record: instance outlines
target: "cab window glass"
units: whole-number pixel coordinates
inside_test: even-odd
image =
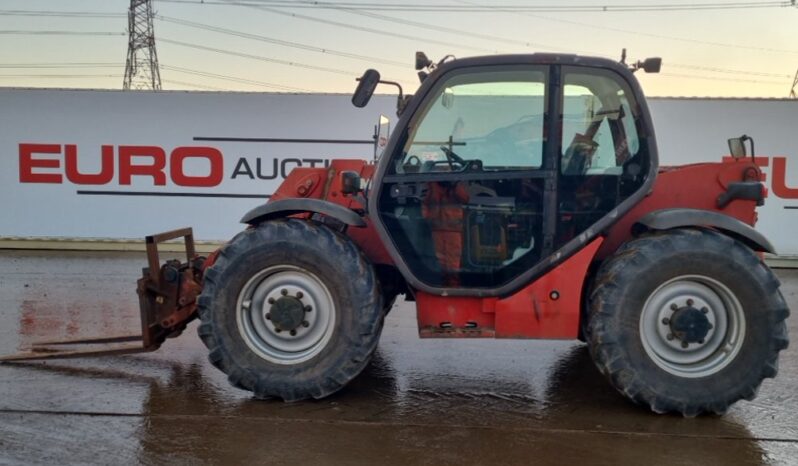
[[[623,163],[636,155],[640,146],[632,112],[627,98],[626,91],[617,80],[609,76],[592,73],[566,73],[563,97],[563,119],[561,172],[566,175],[607,174],[618,172]]]
[[[547,101],[546,79],[549,69],[543,66],[513,66],[507,67],[475,68],[444,79],[417,115],[401,148],[392,155],[388,176],[384,177],[379,204],[379,214],[395,245],[416,277],[429,285],[441,287],[491,288],[505,284],[537,264],[542,256],[546,242],[543,237],[545,184],[546,176],[542,169],[545,142],[544,127]]]
[[[590,228],[616,208],[644,184],[648,170],[649,158],[644,137],[637,128],[642,127],[639,109],[625,80],[618,74],[606,69],[579,67],[563,67],[562,114],[562,136],[560,141],[560,175],[558,183],[558,210],[554,248],[560,248]]]
[[[542,71],[525,69],[516,71],[495,71],[456,76],[446,82],[423,112],[418,124],[413,128],[404,146],[403,155],[394,168],[396,173],[450,171],[459,171],[476,164],[483,170],[505,170],[538,168],[542,165],[545,97],[545,75]]]

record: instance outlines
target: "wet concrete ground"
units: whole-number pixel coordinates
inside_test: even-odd
[[[247,393],[230,387],[224,376],[209,364],[193,323],[179,339],[169,340],[157,353],[90,359],[0,366],[0,464],[571,464],[690,465],[771,464],[798,464],[798,271],[781,270],[782,290],[794,313],[788,322],[795,343],[781,355],[779,378],[766,380],[756,401],[737,403],[726,416],[689,419],[654,414],[632,405],[614,391],[592,365],[584,345],[572,342],[476,340],[418,340],[412,305],[401,303],[389,315],[375,361],[351,386],[325,400],[290,404],[252,400]],[[0,354],[12,353],[22,344],[41,339],[133,333],[139,326],[135,282],[145,261],[142,254],[0,251]]]

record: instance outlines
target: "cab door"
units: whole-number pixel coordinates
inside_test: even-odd
[[[379,163],[369,204],[377,229],[403,275],[414,288],[440,295],[506,296],[523,287],[600,235],[651,190],[656,172],[656,147],[649,114],[638,83],[627,68],[609,60],[573,56],[533,55],[458,60],[437,70],[419,90],[420,101],[412,103]]]
[[[549,66],[503,66],[453,74],[438,85],[410,123],[402,141],[390,155],[379,196],[379,216],[399,252],[414,276],[433,288],[494,288],[508,282],[537,263],[551,246],[553,237],[546,229],[547,180],[556,176],[555,165],[547,162],[547,123],[550,70]]]

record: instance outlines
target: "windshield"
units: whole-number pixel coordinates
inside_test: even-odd
[[[412,131],[404,147],[403,156],[395,168],[397,173],[465,170],[470,164],[477,164],[484,170],[498,170],[538,168],[542,165],[545,97],[545,74],[541,71],[529,68],[521,70],[485,72],[456,76],[447,81],[424,111],[423,116]]]

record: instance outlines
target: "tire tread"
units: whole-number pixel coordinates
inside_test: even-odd
[[[785,320],[790,313],[779,289],[780,282],[773,272],[746,246],[732,238],[708,229],[688,228],[650,234],[631,241],[622,246],[615,255],[603,263],[596,276],[595,284],[589,296],[588,348],[600,372],[607,376],[612,386],[634,402],[647,406],[656,413],[676,412],[690,418],[704,413],[724,414],[737,399],[753,399],[763,379],[775,377],[778,372],[778,353],[789,345]],[[621,305],[620,299],[638,279],[641,268],[655,264],[667,253],[695,247],[696,243],[708,250],[731,256],[740,266],[752,270],[756,279],[768,293],[766,310],[770,327],[769,347],[760,367],[751,368],[746,384],[742,384],[732,397],[702,404],[679,401],[665,397],[650,388],[643,374],[638,374],[625,355],[623,345],[618,339],[618,331],[611,319]]]
[[[281,398],[286,401],[295,401],[310,398],[322,398],[330,395],[341,389],[364,369],[376,349],[383,324],[382,298],[373,268],[364,254],[350,239],[322,225],[300,219],[283,219],[267,222],[241,232],[222,248],[215,262],[205,273],[206,278],[203,291],[198,300],[199,313],[201,322],[197,332],[209,351],[209,361],[226,374],[232,385],[253,392],[256,398]],[[336,263],[342,276],[350,277],[351,294],[358,297],[355,314],[365,318],[357,320],[357,328],[353,335],[342,335],[346,340],[343,344],[347,345],[346,356],[342,364],[335,367],[325,367],[322,374],[309,380],[280,383],[270,378],[268,374],[238,365],[231,354],[234,350],[220,336],[220,331],[214,318],[215,313],[230,311],[217,302],[219,294],[224,286],[224,277],[232,263],[256,248],[267,247],[277,240],[286,241],[289,248],[292,241],[315,244]]]

